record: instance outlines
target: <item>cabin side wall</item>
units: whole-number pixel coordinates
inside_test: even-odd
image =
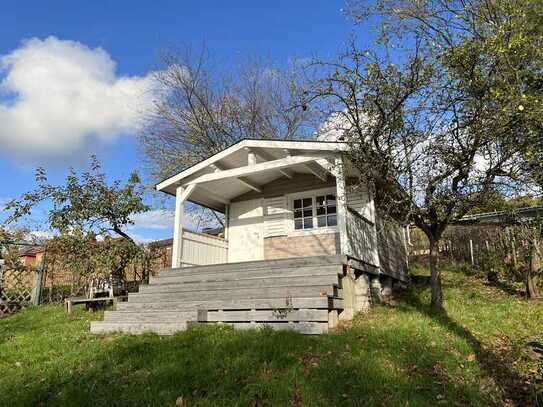
[[[407,270],[408,266],[408,256],[406,236],[406,229],[394,221],[384,219],[377,217],[376,227],[377,231],[378,252],[381,270],[384,274],[403,281],[407,280],[408,276]]]
[[[405,229],[395,222],[380,218],[376,210],[372,196],[368,189],[355,180],[351,180],[347,188],[347,228],[350,256],[362,261],[379,267],[381,274],[400,280],[407,280],[407,251]]]

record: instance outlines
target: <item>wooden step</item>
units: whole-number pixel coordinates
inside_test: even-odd
[[[171,301],[180,301],[193,300],[196,298],[200,300],[222,300],[270,298],[282,298],[287,299],[292,298],[325,296],[336,297],[341,297],[342,292],[338,287],[331,285],[317,285],[313,286],[299,286],[251,288],[220,289],[216,290],[194,291],[161,292],[153,293],[137,293],[129,295],[128,302],[148,302]]]
[[[91,332],[96,334],[116,332],[135,334],[139,334],[147,332],[153,332],[162,335],[171,335],[179,331],[183,331],[187,329],[188,323],[186,322],[123,322],[91,321]]]
[[[347,256],[340,255],[336,256],[320,256],[302,257],[268,260],[253,261],[249,262],[226,263],[209,265],[185,267],[172,269],[172,268],[161,270],[160,275],[167,274],[172,274],[195,275],[207,272],[236,271],[263,269],[302,267],[314,266],[341,265],[347,263]]]
[[[214,271],[195,274],[170,273],[166,272],[158,277],[150,277],[149,285],[152,286],[176,283],[210,282],[219,281],[227,281],[247,279],[255,279],[281,277],[321,276],[328,275],[333,275],[337,276],[343,274],[343,269],[342,265],[326,265],[318,267],[313,266],[305,267],[294,267],[290,268],[280,267],[267,269],[265,268],[230,271]]]
[[[207,321],[207,311],[194,308],[190,310],[176,311],[164,311],[160,310],[148,311],[128,311],[130,310],[105,311],[103,320],[109,322],[168,322]]]
[[[224,300],[211,299],[207,300],[195,299],[191,299],[184,301],[152,302],[122,302],[117,304],[117,310],[124,311],[184,311],[198,308],[210,310],[264,309],[281,309],[288,308],[301,309],[305,308],[316,309],[343,309],[343,300],[341,299],[318,296],[319,297],[299,298],[291,298],[288,302],[283,298],[242,299]]]
[[[328,315],[329,311],[325,309],[304,309],[296,310],[283,309],[279,310],[254,310],[232,311],[211,311],[207,312],[207,322],[280,322],[299,321],[308,322],[313,321],[328,322]]]
[[[220,290],[251,288],[282,287],[307,286],[328,285],[338,284],[339,280],[336,273],[331,275],[304,276],[294,277],[268,277],[248,279],[222,281],[181,283],[176,283],[161,285],[146,285],[140,287],[139,293],[144,294],[157,293],[180,292],[188,291],[193,292],[197,291]]]

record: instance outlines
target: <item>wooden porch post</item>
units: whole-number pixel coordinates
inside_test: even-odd
[[[182,199],[184,188],[180,186],[176,190],[176,202],[175,206],[174,229],[173,239],[172,256],[172,268],[176,268],[181,267],[182,247],[183,224],[184,206],[184,202]]]
[[[349,242],[347,231],[347,201],[344,168],[343,160],[341,156],[337,156],[335,159],[336,185],[337,213],[337,223],[339,231],[340,245],[341,254],[350,255]]]
[[[176,200],[174,224],[173,246],[172,249],[172,268],[182,267],[183,239],[183,225],[184,207],[184,203],[196,187],[196,184],[192,184],[185,188],[181,186],[176,187]]]

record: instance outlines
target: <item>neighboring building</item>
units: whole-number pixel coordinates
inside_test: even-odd
[[[23,266],[31,267],[35,267],[40,264],[42,260],[45,253],[43,247],[39,246],[23,246],[19,251],[19,260]]]

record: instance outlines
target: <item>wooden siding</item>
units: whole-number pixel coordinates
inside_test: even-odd
[[[379,260],[376,249],[377,243],[377,239],[375,225],[361,216],[351,208],[347,212],[347,234],[351,252],[351,256],[364,262],[373,265],[379,265]]]
[[[328,175],[326,182],[323,181],[311,174],[296,173],[292,179],[284,177],[275,180],[261,187],[262,192],[251,191],[231,200],[234,202],[260,198],[270,198],[283,196],[288,194],[313,190],[335,186],[335,178]]]
[[[227,252],[228,244],[226,240],[221,238],[187,230],[183,230],[182,247],[182,258],[181,260],[182,266],[205,265],[227,263]]]
[[[379,265],[379,260],[377,250],[377,240],[375,224],[375,219],[372,202],[367,188],[359,184],[354,183],[347,187],[347,233],[349,244],[350,255],[366,263],[377,266]]]
[[[395,222],[385,220],[377,218],[376,226],[377,230],[377,237],[380,266],[383,273],[400,280],[407,280],[407,253],[405,229]]]

